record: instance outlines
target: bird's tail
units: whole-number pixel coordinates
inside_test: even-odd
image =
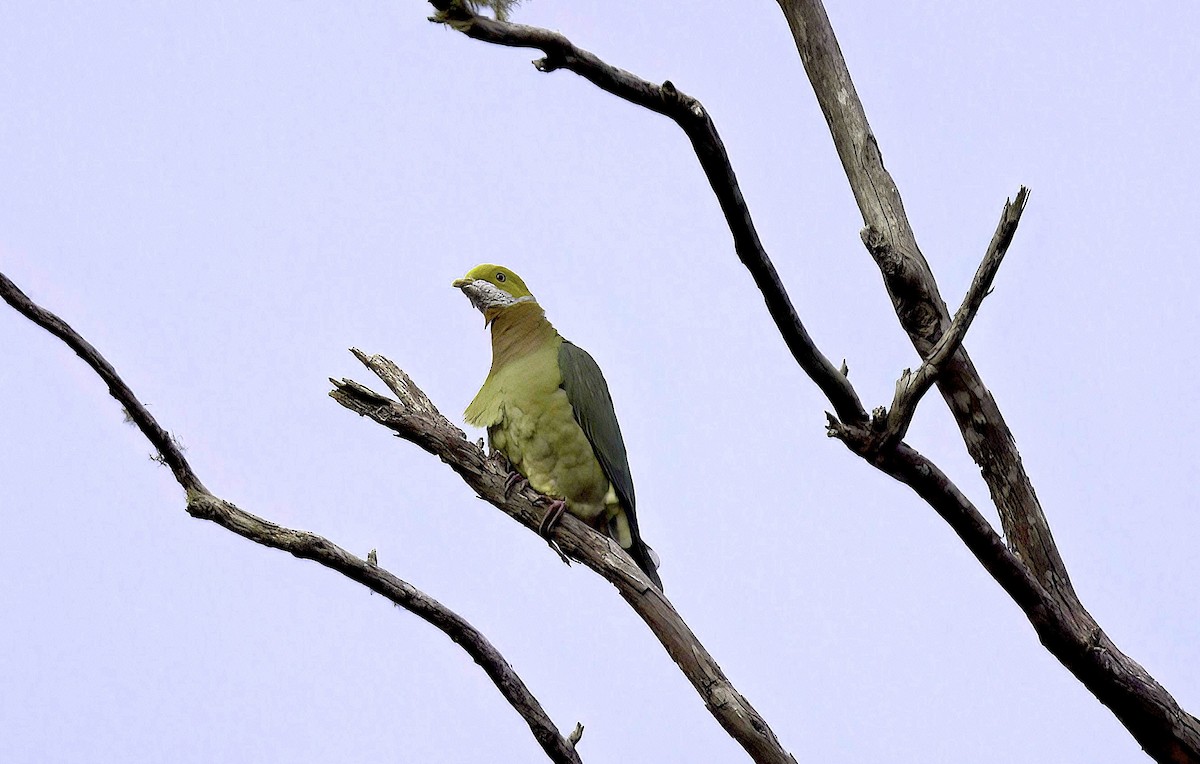
[[[657,555],[641,538],[636,524],[631,513],[627,513],[623,508],[617,505],[614,512],[608,516],[607,530],[609,537],[615,540],[622,547],[656,587],[662,592],[663,588],[661,580],[657,573],[660,562]]]
[[[626,550],[634,561],[661,593],[663,589],[662,582],[657,572],[659,565],[659,559],[656,553],[639,538],[635,537],[630,548]]]

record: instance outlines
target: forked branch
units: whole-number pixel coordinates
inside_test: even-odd
[[[951,324],[949,313],[907,218],[897,184],[884,166],[880,148],[855,88],[831,24],[820,0],[777,0],[791,29],[801,60],[826,121],[866,227],[862,239],[879,268],[897,316],[918,353],[924,359]],[[1007,540],[1044,585],[1058,596],[1079,605],[1067,571],[1005,419],[964,348],[960,348],[947,361],[936,382],[961,431],[966,448],[980,468],[999,513]]]

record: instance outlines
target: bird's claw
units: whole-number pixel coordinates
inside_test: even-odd
[[[511,470],[506,478],[504,486],[504,495],[506,499],[515,491],[519,492],[529,485],[528,480],[516,470]]]
[[[561,518],[566,509],[566,502],[561,499],[554,499],[550,501],[542,521],[539,526],[538,534],[549,540],[552,538],[551,533],[554,528],[561,520]]]
[[[561,520],[563,514],[566,510],[566,502],[561,499],[554,499],[542,498],[543,502],[549,502],[546,512],[539,526],[538,533],[547,540],[548,545],[554,550],[565,564],[570,565],[570,560],[554,540],[552,532]]]

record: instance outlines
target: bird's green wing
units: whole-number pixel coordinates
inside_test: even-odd
[[[636,518],[634,488],[624,444],[609,391],[599,367],[587,352],[564,340],[560,347],[558,356],[563,388],[572,407],[575,420],[583,430],[604,473],[613,487],[627,520],[632,544],[627,550],[634,561],[661,592],[663,586],[657,571],[658,564],[657,557],[641,538]]]
[[[605,474],[613,486],[621,504],[626,510],[636,539],[637,527],[634,515],[635,503],[634,488],[625,447],[609,391],[599,367],[587,352],[564,340],[559,348],[559,364],[562,377],[562,386],[572,407],[575,420],[584,431]]]

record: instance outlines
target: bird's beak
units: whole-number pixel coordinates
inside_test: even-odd
[[[479,294],[477,289],[471,289],[475,281],[471,279],[461,278],[452,281],[452,287],[461,289],[468,298],[472,304],[484,313],[485,321],[485,328],[489,322],[485,310],[478,301]]]

